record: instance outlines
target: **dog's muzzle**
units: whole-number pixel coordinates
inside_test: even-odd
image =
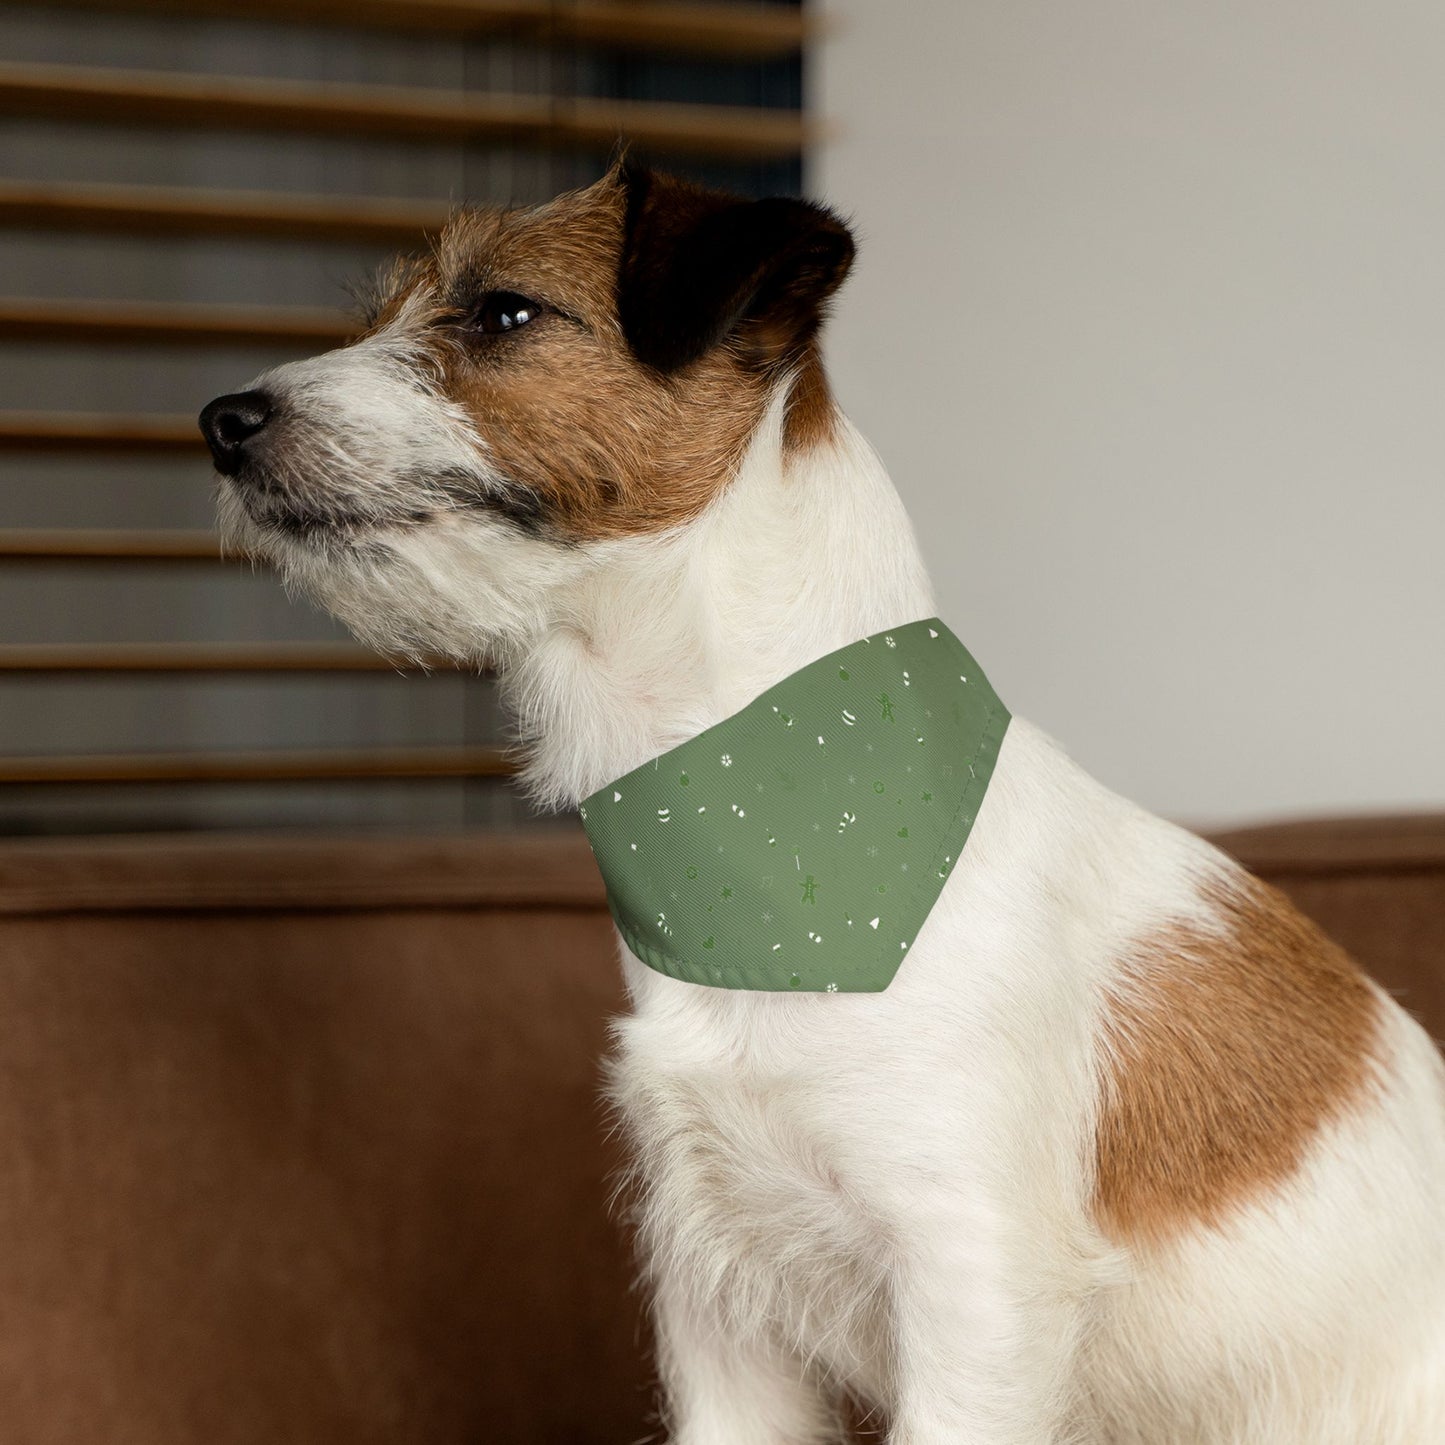
[[[247,459],[247,448],[266,427],[274,412],[274,400],[266,393],[259,390],[221,396],[210,402],[200,413],[199,424],[213,458],[216,470],[224,476],[233,477],[239,473]]]

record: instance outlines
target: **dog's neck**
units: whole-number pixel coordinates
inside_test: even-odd
[[[714,724],[799,667],[862,636],[933,613],[932,594],[908,520],[877,455],[841,414],[828,439],[793,455],[784,443],[781,400],[761,424],[735,479],[704,515],[675,534],[610,544],[586,576],[568,586],[552,610],[552,622],[504,671],[504,685],[528,746],[527,781],[541,802],[572,806],[603,784]]]

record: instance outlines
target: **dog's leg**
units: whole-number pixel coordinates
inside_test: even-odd
[[[839,1419],[801,1359],[760,1338],[741,1336],[718,1319],[712,1309],[689,1302],[680,1286],[662,1282],[653,1305],[669,1445],[835,1445],[840,1438]]]
[[[894,1282],[895,1394],[890,1445],[1088,1445],[1097,1438],[1071,1410],[1069,1384],[1075,1364],[1081,1308],[1049,1268],[1050,1261],[1033,1257],[1027,1237],[1001,1238],[996,1218],[984,1222],[965,1211],[940,1210],[926,1226],[914,1218],[908,1255],[899,1260]]]

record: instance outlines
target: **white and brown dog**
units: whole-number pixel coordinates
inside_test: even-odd
[[[1398,1445],[1445,1442],[1445,1069],[1425,1033],[1291,907],[1203,842],[1107,793],[1031,726],[1014,721],[968,848],[902,970],[885,993],[804,996],[695,987],[623,958],[635,1012],[619,1024],[614,1093],[634,1143],[671,1438],[680,1445],[801,1445],[835,1439],[845,1394],[876,1407],[896,1445]],[[224,529],[383,650],[495,664],[523,729],[535,793],[564,806],[728,716],[786,675],[851,641],[935,610],[910,524],[876,455],[832,404],[815,345],[820,320],[854,253],[838,218],[802,201],[741,201],[623,165],[593,187],[532,210],[458,214],[430,256],[397,270],[362,340],[316,359],[276,369],[202,414],[219,472]]]

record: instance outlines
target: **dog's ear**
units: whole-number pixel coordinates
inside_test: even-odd
[[[751,201],[704,189],[624,161],[613,172],[626,197],[624,232],[618,287],[619,317],[628,343],[639,360],[666,374],[688,365],[734,334],[753,359],[764,364],[784,363],[799,355],[822,321],[827,300],[845,278],[854,254],[854,242],[843,221],[823,207],[785,197]]]

